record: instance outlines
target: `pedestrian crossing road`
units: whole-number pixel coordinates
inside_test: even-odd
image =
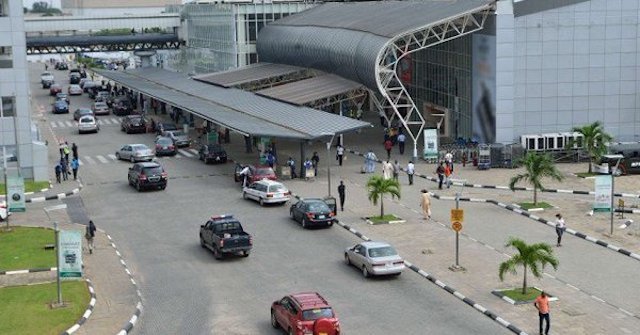
[[[77,122],[73,120],[62,120],[60,121],[50,121],[50,126],[53,128],[77,128]],[[109,118],[105,117],[102,118],[98,116],[98,124],[102,126],[119,126],[121,123],[121,119],[116,117]]]
[[[110,154],[106,155],[80,156],[79,161],[80,166],[87,165],[108,164],[113,163],[118,161],[116,158],[115,154]],[[198,158],[198,151],[195,149],[188,148],[186,149],[178,149],[178,153],[174,156],[168,156],[156,157],[157,159],[162,160],[169,159],[194,158]]]

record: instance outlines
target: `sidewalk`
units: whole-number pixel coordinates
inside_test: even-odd
[[[120,261],[105,232],[99,229],[99,222],[95,240],[95,248],[92,255],[85,249],[83,253],[84,269],[84,277],[91,280],[96,294],[96,304],[90,317],[74,334],[89,335],[111,335],[119,333],[136,310],[138,299],[137,293]],[[50,222],[43,209],[53,203],[35,203],[28,206],[27,212],[13,214],[10,221],[12,226],[41,226],[53,228],[51,222],[58,221],[60,229],[81,230],[84,236],[85,223],[72,223],[66,211],[53,211],[49,213],[51,220]],[[55,272],[20,275],[21,276],[34,275],[37,281],[48,280],[55,281]]]

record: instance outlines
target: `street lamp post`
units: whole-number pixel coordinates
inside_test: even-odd
[[[327,170],[328,190],[328,195],[330,198],[331,194],[331,186],[330,159],[330,149],[333,141],[335,137],[335,133],[322,133],[323,136],[330,136],[330,138],[328,142],[326,142],[327,154]]]
[[[54,220],[53,225],[55,233],[55,242],[56,264],[56,269],[57,291],[57,306],[59,307],[63,305],[61,288],[60,271],[59,238],[59,234],[58,223]],[[60,205],[45,207],[44,210],[50,222],[51,220],[49,214],[50,211],[58,210],[67,208],[67,204],[60,204]]]
[[[611,155],[607,157],[610,158],[617,159],[615,166],[610,172],[611,176],[611,194],[610,215],[610,235],[613,236],[614,228],[614,193],[615,195],[614,188],[615,176],[618,172],[618,168],[620,161],[625,157],[622,155]]]

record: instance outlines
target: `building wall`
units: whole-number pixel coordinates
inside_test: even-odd
[[[15,2],[10,2],[6,0],[0,0],[2,13],[0,15],[0,47],[4,47],[5,51],[0,69],[0,98],[0,130],[0,154],[2,150],[1,146],[7,146],[9,153],[17,152],[21,173],[25,178],[41,180],[48,180],[48,170],[46,156],[46,148],[43,143],[33,141],[30,106],[28,73],[26,57],[26,46],[24,28],[23,10],[22,6],[14,6]],[[10,54],[6,51],[8,47],[12,48]]]
[[[569,131],[572,127],[584,125],[596,121],[602,121],[606,131],[620,141],[640,141],[640,8],[640,2],[621,0],[591,0],[521,16],[513,16],[510,1],[498,1],[497,24],[497,142],[511,142],[518,139],[520,135],[541,133]]]

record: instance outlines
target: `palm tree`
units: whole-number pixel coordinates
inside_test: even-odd
[[[386,194],[391,194],[392,198],[396,196],[400,199],[400,186],[398,181],[393,179],[385,179],[381,176],[372,176],[368,181],[366,185],[368,193],[368,199],[376,206],[379,198],[381,206],[381,212],[380,216],[383,217],[384,213],[383,196]]]
[[[518,250],[518,254],[514,255],[508,260],[500,264],[499,269],[499,277],[502,282],[506,271],[517,275],[516,266],[524,266],[524,277],[522,290],[522,294],[526,294],[527,290],[527,272],[529,268],[536,278],[541,278],[544,267],[549,263],[556,271],[559,264],[558,259],[553,256],[553,252],[551,246],[545,243],[538,243],[529,245],[522,240],[511,236],[506,245],[508,247],[513,246]]]
[[[519,162],[524,166],[526,172],[512,177],[509,184],[509,188],[513,191],[515,191],[515,184],[523,180],[526,181],[534,187],[534,196],[533,201],[534,205],[537,204],[537,191],[544,189],[543,185],[541,183],[541,179],[545,177],[549,177],[561,182],[563,178],[564,178],[555,166],[551,157],[549,154],[536,154],[532,152],[528,152]]]
[[[606,154],[607,150],[606,144],[612,140],[612,136],[604,131],[603,126],[600,121],[596,121],[591,124],[580,127],[575,127],[571,130],[574,132],[580,133],[583,137],[584,148],[588,154],[590,159],[590,163],[588,169],[588,173],[592,173],[592,164],[600,159],[602,155]],[[572,147],[575,142],[574,140],[568,142],[569,147]]]

